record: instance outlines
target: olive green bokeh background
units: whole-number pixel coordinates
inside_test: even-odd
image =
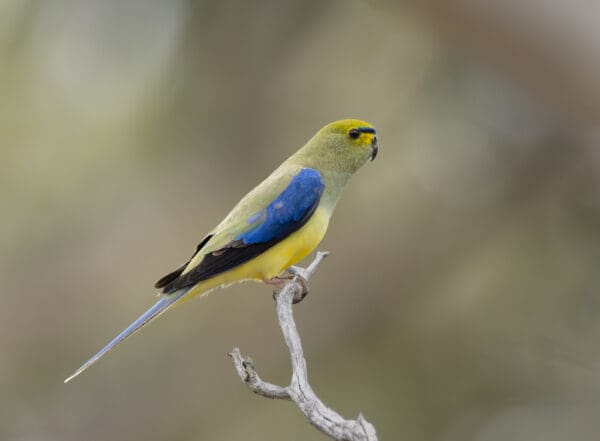
[[[539,38],[541,14],[529,10],[517,15],[538,38],[511,49],[532,55],[513,59],[493,44],[486,46],[488,27],[469,32],[502,8],[469,10],[470,1],[462,0],[453,15],[432,0],[425,9],[389,2],[348,1],[312,2],[61,1],[47,2],[8,0],[0,5],[0,278],[3,287],[0,314],[0,440],[323,440],[291,404],[255,397],[240,382],[226,353],[236,346],[252,356],[263,379],[283,384],[289,380],[289,362],[277,325],[269,288],[256,284],[238,285],[172,311],[71,383],[62,385],[65,377],[154,302],[152,283],[187,258],[203,235],[222,219],[235,202],[328,121],[348,117],[365,119],[377,126],[381,152],[349,184],[321,248],[333,253],[311,281],[311,295],[294,309],[309,363],[310,381],[324,401],[348,417],[362,411],[377,428],[382,440],[545,440],[595,440],[600,429],[600,291],[600,160],[593,91],[571,69],[590,61],[585,53],[599,49],[575,23],[569,54],[556,69],[541,68],[535,55],[556,56],[548,48],[561,47],[559,19],[545,39]]]

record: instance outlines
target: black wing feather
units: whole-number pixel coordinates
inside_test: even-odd
[[[155,288],[160,289],[165,287],[181,276],[182,273],[189,263],[194,257],[206,244],[213,236],[208,234],[197,246],[195,251],[191,258],[175,270],[167,274],[158,280],[155,284]]]
[[[181,289],[190,287],[202,281],[240,265],[259,255],[269,248],[273,246],[277,241],[268,242],[237,247],[235,242],[221,249],[205,255],[201,263],[190,271],[184,274],[179,276],[163,286],[163,293],[171,293]]]

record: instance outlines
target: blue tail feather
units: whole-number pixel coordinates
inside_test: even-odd
[[[128,337],[133,334],[145,325],[166,311],[185,295],[190,289],[184,289],[164,296],[148,310],[117,336],[95,355],[87,361],[70,376],[63,381],[66,383],[77,376],[93,364]]]

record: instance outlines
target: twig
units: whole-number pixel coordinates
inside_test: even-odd
[[[233,360],[238,374],[243,382],[254,392],[268,398],[290,400],[294,402],[312,425],[333,439],[340,441],[377,441],[376,429],[360,413],[356,420],[346,420],[336,412],[325,405],[317,396],[308,382],[306,361],[304,355],[300,337],[297,330],[293,316],[292,303],[296,291],[304,288],[297,278],[301,277],[306,281],[317,269],[322,260],[327,256],[329,252],[318,252],[315,259],[306,269],[295,267],[288,269],[296,276],[282,288],[276,298],[276,306],[278,321],[291,357],[292,371],[291,385],[284,387],[265,382],[259,377],[250,358],[242,356],[238,348],[234,348],[230,355]]]

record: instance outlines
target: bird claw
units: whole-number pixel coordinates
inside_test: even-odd
[[[309,290],[308,281],[304,277],[297,273],[294,275],[289,275],[281,277],[277,277],[268,281],[267,283],[276,285],[272,295],[275,302],[279,293],[283,288],[285,284],[291,281],[296,281],[300,285],[300,289],[296,289],[294,294],[292,303],[296,304],[302,301],[308,294]]]
[[[294,278],[295,282],[296,280],[300,285],[300,289],[296,289],[295,294],[294,292],[293,304],[296,304],[300,302],[308,295],[309,291],[308,281],[303,276],[297,275]]]

